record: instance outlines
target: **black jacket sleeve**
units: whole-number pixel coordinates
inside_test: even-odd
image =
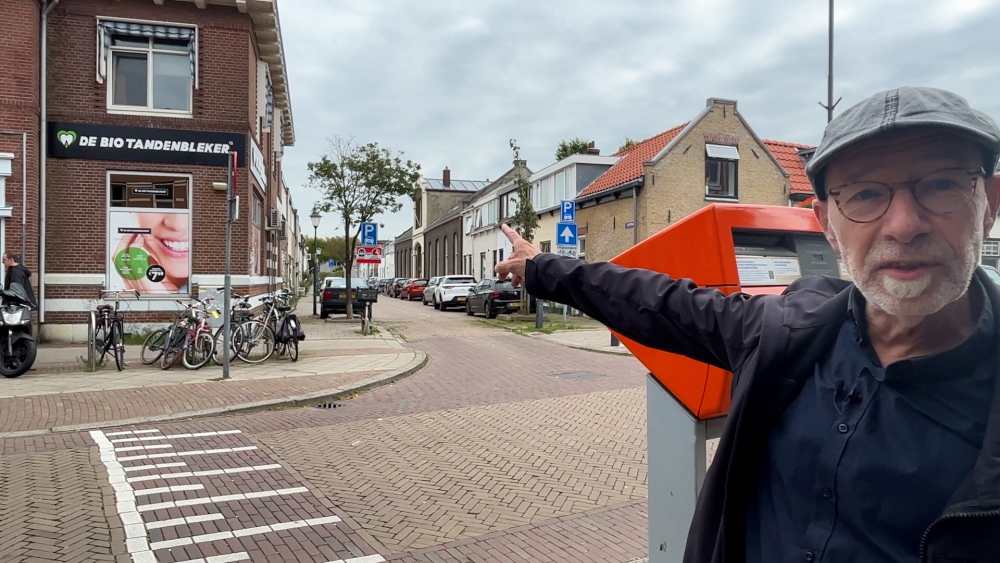
[[[756,346],[760,336],[765,296],[753,297],[740,293],[727,296],[715,289],[700,288],[690,279],[675,279],[649,270],[626,268],[608,263],[589,264],[579,260],[542,253],[527,263],[525,282],[528,293],[538,298],[566,304],[583,312],[615,331],[643,345],[686,356],[733,372],[744,360],[748,350]]]

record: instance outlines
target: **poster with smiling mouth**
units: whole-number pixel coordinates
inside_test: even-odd
[[[166,209],[146,210],[134,209],[113,209],[109,212],[107,265],[108,279],[108,289],[112,291],[135,290],[145,296],[165,296],[188,295],[190,291],[189,279],[191,270],[190,247],[190,212],[186,209]]]

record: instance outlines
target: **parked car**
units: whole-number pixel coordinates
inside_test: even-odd
[[[346,278],[340,277],[329,277],[324,279],[321,308],[320,313],[320,319],[326,319],[331,314],[342,313],[346,313],[347,303],[346,284]],[[352,278],[351,283],[351,296],[352,310],[359,313],[361,309],[361,304],[358,298],[358,289],[368,289],[368,285],[365,280],[358,278]]]
[[[427,284],[428,280],[426,279],[411,279],[402,287],[400,294],[400,299],[411,301],[417,299],[422,299],[423,291]]]
[[[443,277],[437,276],[430,278],[426,286],[423,291],[421,298],[422,300],[422,304],[426,306],[430,303],[434,303],[433,293]]]
[[[519,311],[521,294],[520,289],[514,287],[511,281],[502,281],[495,278],[487,278],[478,282],[473,288],[469,289],[466,302],[466,313],[471,316],[481,312],[489,319],[495,318],[500,313],[513,313]]]
[[[473,276],[465,275],[444,276],[435,288],[432,298],[435,308],[443,311],[452,306],[460,306],[465,304],[469,290],[476,285],[476,281]]]
[[[982,267],[986,272],[991,280],[999,285],[1000,285],[1000,271],[993,267],[988,265],[982,265]]]
[[[408,278],[395,278],[389,286],[388,285],[387,294],[391,297],[398,297],[401,289],[405,284],[408,280]]]

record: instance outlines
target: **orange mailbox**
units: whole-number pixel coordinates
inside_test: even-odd
[[[639,267],[667,274],[675,278],[690,278],[702,287],[715,288],[727,294],[740,291],[749,294],[780,294],[788,284],[805,275],[826,275],[846,278],[838,257],[824,237],[811,209],[758,205],[712,204],[666,228],[613,259],[613,263],[629,267]],[[725,415],[729,409],[732,373],[680,356],[649,348],[615,334],[650,371],[651,375],[662,385],[695,417],[702,420]]]

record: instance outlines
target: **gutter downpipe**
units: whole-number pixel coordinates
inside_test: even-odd
[[[45,301],[45,252],[47,224],[46,202],[47,182],[47,57],[47,18],[50,11],[58,4],[60,0],[53,0],[44,5],[41,15],[40,66],[40,152],[39,157],[40,165],[39,188],[39,263],[39,295],[38,299],[39,323],[44,325],[46,312]]]
[[[638,186],[632,188],[633,212],[633,246],[638,244],[639,240],[638,233],[637,210],[637,194]]]

